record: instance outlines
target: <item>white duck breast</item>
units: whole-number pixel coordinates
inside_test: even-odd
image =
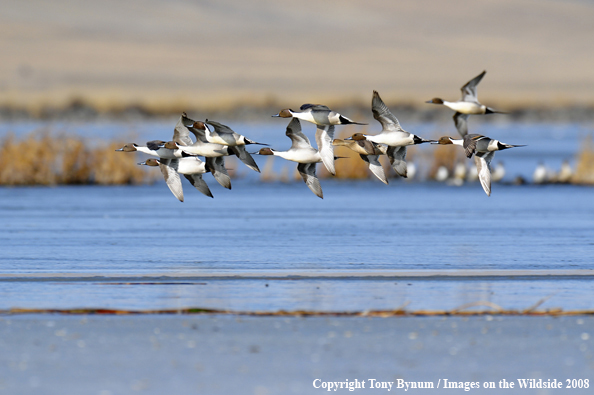
[[[206,165],[203,161],[196,157],[188,157],[170,161],[170,166],[174,168],[178,173],[183,174],[203,174],[208,172]]]
[[[502,112],[488,107],[479,102],[477,96],[477,86],[487,72],[483,70],[483,72],[469,81],[461,87],[461,100],[454,102],[446,101],[439,98],[435,98],[426,102],[434,104],[443,105],[455,111],[454,122],[461,136],[465,136],[468,130],[466,124],[469,115],[477,115],[495,113],[500,113]]]
[[[290,138],[292,143],[291,147],[286,151],[280,151],[272,150],[273,155],[281,157],[287,160],[299,163],[318,163],[322,161],[319,151],[313,148],[308,138],[303,134],[299,120],[295,118],[291,120],[286,129],[286,136]]]
[[[323,198],[322,189],[316,174],[316,163],[323,161],[318,151],[313,148],[308,138],[302,133],[299,118],[293,118],[288,125],[286,129],[286,135],[291,139],[292,144],[290,149],[286,151],[277,151],[266,147],[259,152],[263,155],[272,155],[281,157],[287,160],[299,163],[297,169],[304,181],[311,191],[319,197]]]
[[[213,126],[215,130],[211,131],[207,125],[205,133],[208,142],[218,144],[231,146],[244,145],[246,144],[245,137],[235,132],[227,126],[216,122],[207,120],[205,124]]]
[[[163,141],[152,141],[147,143],[147,146],[140,146],[134,143],[125,145],[121,148],[115,151],[132,152],[141,152],[152,156],[166,159],[170,159],[181,158],[183,155],[182,151],[177,149],[169,149],[159,146]]]
[[[377,143],[396,147],[419,144],[427,142],[431,142],[434,140],[426,140],[419,137],[402,129],[397,118],[392,114],[379,95],[378,91],[373,91],[372,104],[372,110],[374,118],[382,125],[382,131],[376,135],[364,135],[368,140]]]
[[[229,146],[219,144],[209,143],[205,143],[201,141],[198,141],[188,146],[180,146],[180,150],[190,155],[197,155],[207,157],[221,157],[229,155]]]
[[[485,114],[486,110],[486,106],[480,104],[475,102],[469,102],[463,101],[453,102],[443,101],[443,105],[444,105],[457,112],[468,115],[473,115]]]
[[[183,174],[188,181],[199,191],[205,195],[213,198],[213,196],[208,186],[202,177],[202,174],[207,173],[206,164],[196,157],[189,157],[178,159],[166,160],[166,162],[161,161],[160,168],[165,178],[168,185],[173,193],[172,185],[167,181],[169,176],[172,183],[177,183],[175,177],[172,177],[172,172],[176,173]],[[181,181],[179,181],[179,188],[181,188]],[[177,185],[174,186],[177,190]]]
[[[286,118],[291,117],[296,118],[313,123],[320,126],[354,124],[365,125],[362,123],[358,123],[332,110],[328,106],[317,104],[304,104],[300,107],[300,111],[294,111],[290,109],[285,109],[272,116]]]
[[[430,142],[434,140],[427,140],[406,131],[402,129],[397,118],[392,114],[379,95],[378,91],[373,91],[372,102],[372,112],[374,117],[382,126],[382,131],[376,135],[364,135],[368,140],[376,143],[388,145],[389,147],[386,153],[394,170],[402,177],[407,177],[406,162],[405,163],[406,150],[406,146]]]
[[[186,148],[182,148],[187,154],[204,156],[207,157],[214,157],[230,155],[236,155],[246,166],[259,173],[260,171],[255,161],[246,150],[244,145],[227,145],[208,142],[206,131],[210,131],[205,123],[201,122],[196,122],[188,118],[184,113],[180,121],[184,125],[192,125],[185,128],[194,133],[198,141]],[[211,121],[211,123],[220,124]],[[229,129],[223,125],[220,126]]]

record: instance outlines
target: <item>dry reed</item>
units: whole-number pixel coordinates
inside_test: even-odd
[[[594,145],[592,135],[591,135],[583,142],[581,151],[578,153],[576,161],[576,168],[575,172],[571,178],[571,183],[578,184],[590,185],[594,184]]]
[[[63,135],[53,136],[49,133],[32,133],[18,141],[12,133],[6,136],[0,147],[0,185],[16,186],[21,185],[95,184],[109,185],[130,184],[139,184],[153,181],[157,178],[137,165],[136,155],[114,151],[124,144],[114,143],[92,147],[81,138]]]
[[[449,145],[437,145],[433,151],[432,149],[432,158],[431,167],[429,168],[428,177],[430,179],[434,179],[440,167],[444,167],[448,170],[448,174],[452,174],[456,163],[466,161],[464,151],[455,146]]]

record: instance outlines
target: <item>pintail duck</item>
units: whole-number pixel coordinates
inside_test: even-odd
[[[367,162],[372,173],[381,181],[386,184],[389,184],[383,168],[379,160],[379,156],[386,154],[387,146],[382,146],[366,139],[365,135],[361,133],[354,133],[350,139],[337,139],[333,140],[333,145],[338,146],[344,146],[359,154],[362,159]]]
[[[299,119],[293,118],[288,125],[286,129],[286,136],[290,138],[292,142],[290,149],[286,151],[279,151],[268,148],[262,148],[259,152],[260,155],[271,155],[278,156],[287,160],[298,163],[297,170],[310,190],[318,197],[323,198],[323,194],[321,186],[316,174],[316,164],[322,161],[322,157],[317,149],[313,148],[308,138],[302,132]]]
[[[382,131],[376,135],[365,135],[366,139],[372,142],[380,144],[384,144],[388,146],[386,153],[394,170],[402,177],[407,177],[407,165],[405,159],[407,146],[431,142],[435,140],[427,140],[406,131],[402,129],[396,117],[392,114],[379,95],[378,91],[373,91],[372,104],[372,110],[374,118],[382,125]]]
[[[193,142],[189,135],[190,135],[190,131],[184,126],[185,113],[183,113],[175,126],[172,140],[179,144],[177,145],[170,145],[166,146],[166,142],[159,140],[148,141],[146,147],[140,146],[134,143],[125,144],[122,148],[115,150],[117,151],[130,152],[134,152],[136,151],[159,157],[165,159],[174,159],[183,157],[183,153],[179,148],[179,146],[184,146],[193,144]]]
[[[244,136],[237,133],[227,126],[217,122],[205,120],[205,123],[194,125],[196,127],[203,125],[206,138],[208,142],[213,143],[230,146],[242,146],[251,144],[266,145],[268,144],[259,143],[251,140]],[[210,125],[215,129],[212,131],[205,125]]]
[[[135,143],[129,143],[120,148],[114,151],[127,152],[140,152],[148,154],[157,157],[166,159],[170,159],[181,158],[183,155],[182,151],[176,148],[164,148],[165,141],[154,140],[146,143],[146,146],[141,146]]]
[[[513,145],[502,143],[500,141],[478,134],[467,134],[461,139],[454,139],[450,137],[441,137],[436,144],[446,145],[449,144],[459,145],[463,147],[467,158],[471,158],[474,153],[474,161],[477,168],[478,176],[481,184],[486,194],[490,197],[491,189],[491,181],[490,164],[493,158],[495,152],[511,148],[525,146],[523,145]]]
[[[267,145],[262,143],[258,143],[251,140],[242,135],[236,133],[226,125],[223,125],[217,122],[207,120],[206,122],[195,122],[193,126],[196,130],[202,130],[205,134],[207,142],[229,146],[228,150],[233,153],[245,164],[253,170],[259,172],[260,171],[256,163],[251,156],[246,150],[245,146],[250,144]],[[211,131],[207,125],[213,126],[215,130]]]
[[[304,104],[300,107],[300,111],[295,111],[287,108],[282,110],[272,117],[291,118],[296,118],[313,123],[317,126],[316,136],[316,140],[321,157],[324,164],[327,169],[332,175],[336,174],[334,163],[334,155],[332,142],[334,138],[334,126],[351,124],[362,125],[366,124],[356,122],[332,110],[328,106],[317,104]]]
[[[291,118],[297,118],[315,124],[317,128],[316,133],[316,140],[324,165],[333,176],[337,174],[334,165],[334,148],[331,141],[334,140],[334,125],[366,125],[363,123],[356,122],[340,114],[321,104],[304,104],[298,109],[302,111],[294,111],[287,107],[272,117]]]
[[[296,118],[313,123],[320,126],[341,125],[351,124],[362,125],[366,125],[363,123],[359,123],[347,118],[324,105],[316,104],[303,104],[300,108],[301,111],[295,111],[287,108],[282,110],[277,114],[272,117],[292,118]]]
[[[177,144],[181,150],[187,154],[208,157],[213,157],[235,155],[247,166],[256,172],[260,172],[256,163],[249,153],[245,149],[245,145],[232,146],[209,142],[207,136],[207,130],[209,130],[205,123],[200,121],[195,121],[189,118],[184,112],[176,127],[176,131],[180,130],[180,136],[189,136],[190,132],[194,134],[196,138],[196,142],[190,142],[190,144],[179,144],[180,140],[174,138],[173,143]]]
[[[148,141],[145,148],[134,143],[127,144],[115,151],[133,152],[137,151],[165,159],[174,159],[183,157],[183,152],[179,148],[179,146],[188,146],[194,144],[190,136],[190,130],[184,126],[188,121],[185,111],[178,121],[174,129],[172,140],[178,144],[176,145],[166,145],[165,141],[158,140]],[[191,132],[196,135],[195,131]]]
[[[463,86],[461,88],[462,95],[461,100],[455,102],[451,102],[438,98],[434,98],[425,103],[444,105],[457,112],[453,116],[455,125],[461,136],[465,136],[468,132],[467,121],[469,115],[475,115],[495,113],[505,113],[491,108],[490,108],[478,102],[476,89],[478,84],[482,79],[486,73],[485,71],[469,81]]]
[[[139,163],[139,165],[155,166],[159,166],[167,185],[175,197],[182,202],[184,201],[182,184],[179,174],[183,174],[198,191],[212,198],[213,196],[208,186],[201,176],[208,171],[206,164],[196,157],[187,157],[179,159],[149,159],[144,162]]]

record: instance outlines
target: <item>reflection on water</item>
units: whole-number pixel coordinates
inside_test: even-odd
[[[430,272],[450,269],[465,270],[556,270],[581,269],[594,270],[594,189],[569,186],[538,187],[495,185],[491,198],[485,196],[478,184],[455,188],[433,183],[413,184],[394,182],[389,187],[377,182],[349,182],[323,181],[325,200],[317,199],[302,183],[282,184],[263,184],[249,180],[235,180],[231,192],[211,182],[215,200],[188,189],[186,203],[178,203],[162,182],[153,186],[119,187],[0,188],[0,214],[3,219],[0,235],[4,247],[0,252],[0,307],[114,307],[147,308],[192,306],[243,309],[341,309],[396,308],[409,299],[411,308],[454,308],[462,304],[486,298],[507,308],[526,308],[547,295],[557,293],[547,304],[567,308],[593,308],[583,299],[592,294],[589,280],[472,279],[447,281],[374,279],[356,278],[356,271],[381,273],[392,270],[420,270]],[[142,282],[142,276],[174,275],[178,273],[199,278],[203,273],[266,272],[275,271],[293,275],[316,272],[354,271],[354,279],[271,280],[246,279],[192,280],[190,284],[125,285],[87,279],[83,281],[11,280],[8,275],[29,274],[53,276],[66,273],[93,276],[118,275],[133,279],[127,282]]]

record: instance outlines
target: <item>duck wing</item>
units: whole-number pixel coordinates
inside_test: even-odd
[[[372,173],[381,181],[386,184],[389,184],[387,179],[383,168],[379,160],[379,155],[366,155],[360,154],[360,157],[366,162],[367,162]]]
[[[473,153],[475,153],[476,149],[477,141],[483,138],[485,138],[485,136],[478,134],[468,134],[464,136],[463,145],[464,150],[465,148],[465,153],[467,157],[468,158],[472,157]]]
[[[205,195],[209,197],[213,198],[213,196],[208,186],[202,177],[202,174],[193,174],[191,175],[184,175],[187,180],[199,191]]]
[[[244,145],[239,145],[237,146],[228,146],[228,150],[234,154],[247,166],[257,172],[261,172],[252,156],[247,152]]]
[[[486,70],[480,74],[469,81],[463,86],[461,87],[462,97],[461,101],[474,102],[478,102],[476,89],[478,84],[482,79],[486,73]]]
[[[310,109],[313,111],[331,111],[330,108],[324,105],[316,104],[303,104],[300,108],[301,111],[309,110]]]
[[[326,126],[322,125],[317,125],[317,129],[315,137],[318,148],[322,161],[327,169],[332,175],[336,174],[334,163],[334,147],[332,144],[334,137],[335,126],[333,125]]]
[[[237,133],[235,132],[229,127],[218,122],[206,120],[206,122],[205,123],[214,127],[216,133],[219,134],[233,134]]]
[[[382,132],[397,131],[403,131],[397,119],[391,112],[385,104],[379,95],[378,91],[373,91],[372,104],[372,110],[374,118],[382,125]]]
[[[484,152],[480,152],[475,154],[474,159],[475,164],[477,168],[478,175],[481,185],[488,196],[490,196],[491,192],[491,178],[490,165],[491,161],[494,156],[494,152],[482,153]]]
[[[205,157],[206,169],[211,172],[216,181],[222,186],[227,189],[231,189],[231,180],[226,168],[225,169],[224,157]]]
[[[184,201],[183,193],[183,189],[180,177],[176,170],[177,169],[178,159],[159,159],[159,167],[164,177],[166,183],[168,187],[175,197],[182,202]]]
[[[304,181],[311,191],[319,197],[323,199],[323,194],[321,186],[319,180],[316,175],[316,163],[298,163],[297,169]]]
[[[406,155],[406,146],[396,147],[389,146],[387,149],[386,154],[388,156],[391,165],[395,172],[402,177],[407,178],[407,164],[405,159]]]
[[[459,133],[462,137],[466,136],[468,133],[468,128],[467,121],[469,117],[469,114],[463,114],[459,112],[456,112],[453,117],[454,122],[457,129]]]
[[[312,148],[311,144],[308,138],[302,132],[300,122],[298,118],[292,118],[286,129],[286,135],[291,139],[292,143],[291,149],[295,149]]]
[[[184,118],[182,114],[175,127],[173,135],[172,140],[180,145],[187,146],[194,144],[190,136],[190,131],[184,124]]]

